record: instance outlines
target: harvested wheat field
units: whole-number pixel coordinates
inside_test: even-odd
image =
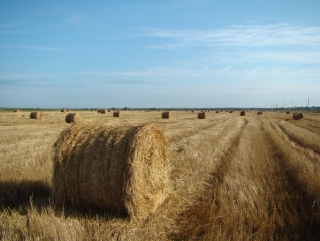
[[[0,240],[320,240],[320,115],[303,113],[303,118],[296,120],[285,113],[265,112],[261,115],[242,116],[225,112],[208,114],[201,122],[192,112],[175,112],[172,119],[163,119],[158,111],[129,111],[121,118],[115,118],[111,115],[103,115],[90,111],[80,111],[82,122],[68,125],[63,114],[58,110],[44,112],[41,121],[30,121],[29,112],[0,112]],[[148,207],[146,200],[154,204],[154,196],[159,190],[165,194],[159,203]],[[57,162],[66,162],[57,179]],[[153,127],[161,137],[161,141],[153,141]],[[105,192],[97,193],[103,186],[108,186]],[[134,218],[141,214],[143,218]],[[146,184],[144,189],[141,180]],[[139,182],[139,187],[133,180]]]

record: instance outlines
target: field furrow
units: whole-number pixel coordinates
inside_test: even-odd
[[[295,125],[310,131],[311,132],[315,134],[316,134],[320,135],[320,122],[312,120],[313,119],[304,118],[303,120],[297,121],[293,120],[289,120],[289,122]]]
[[[271,143],[274,154],[274,159],[276,160],[283,170],[283,175],[289,180],[291,192],[295,192],[296,208],[299,212],[299,219],[303,221],[300,228],[303,236],[308,236],[310,240],[316,240],[316,236],[318,239],[320,234],[318,228],[320,224],[320,219],[319,215],[320,209],[320,185],[319,181],[320,175],[320,163],[319,156],[316,157],[316,161],[310,160],[310,156],[299,149],[287,143],[287,139],[282,135],[273,123],[269,123],[266,125],[268,140]]]
[[[241,134],[247,123],[247,119],[235,118],[230,118],[222,124],[224,128],[215,128],[199,135],[203,139],[199,143],[202,145],[197,147],[202,149],[196,153],[202,157],[196,157],[194,152],[197,150],[192,148],[190,152],[187,151],[182,157],[180,155],[181,165],[186,166],[182,163],[189,159],[191,163],[197,164],[195,166],[191,166],[189,171],[176,167],[181,171],[180,175],[176,175],[177,185],[177,195],[172,200],[180,200],[177,204],[177,213],[172,217],[175,222],[169,236],[174,239],[185,239],[190,236],[199,235],[203,233],[208,226],[208,222],[211,218],[210,206],[214,198],[214,188],[218,188],[228,170],[231,161],[231,157],[238,145]],[[188,172],[192,173],[192,177],[185,177]],[[207,186],[214,187],[213,189],[209,190]],[[188,143],[188,151],[192,144]],[[194,140],[192,143],[196,143]]]
[[[283,121],[279,121],[281,122],[277,123],[278,126],[289,139],[297,144],[297,145],[307,149],[311,149],[313,151],[318,154],[320,154],[320,135],[316,134],[305,129],[297,126],[288,122]]]
[[[282,160],[278,155],[278,149],[270,138],[266,125],[254,118],[249,118],[249,122],[247,126],[244,130],[236,150],[232,157],[231,163],[221,185],[211,187],[216,188],[215,195],[215,202],[211,204],[212,222],[208,233],[204,234],[205,240],[276,240],[298,240],[302,237],[307,237],[311,240],[315,240],[318,234],[315,228],[319,223],[313,218],[314,210],[308,209],[310,203],[304,198],[302,190],[298,189],[292,185],[292,177],[284,172],[288,167],[281,164]],[[233,226],[237,227],[236,231]]]

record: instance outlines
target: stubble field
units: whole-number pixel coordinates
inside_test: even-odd
[[[54,212],[51,200],[51,185],[53,157],[53,144],[61,132],[71,125],[64,122],[66,113],[47,111],[40,120],[30,119],[29,112],[7,113],[0,113],[0,240],[7,240],[320,240],[320,116],[305,113],[303,120],[293,120],[291,114],[268,112],[259,115],[255,112],[250,112],[248,116],[240,116],[238,112],[209,112],[206,119],[198,119],[196,112],[173,112],[173,117],[169,119],[161,119],[161,112],[127,111],[119,118],[112,117],[112,113],[101,114],[94,112],[80,111],[81,119],[110,126],[133,125],[149,122],[157,122],[162,126],[169,145],[169,157],[172,167],[171,178],[173,185],[173,190],[168,199],[155,214],[142,221],[133,220],[105,212]]]

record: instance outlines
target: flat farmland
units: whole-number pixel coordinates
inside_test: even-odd
[[[79,111],[82,120],[110,126],[136,125],[155,121],[160,124],[168,141],[169,160],[172,166],[170,177],[173,189],[168,198],[153,215],[142,221],[134,221],[127,217],[118,216],[107,212],[67,212],[57,213],[53,208],[51,197],[53,166],[53,145],[62,131],[71,126],[65,122],[66,113],[55,111],[43,112],[42,119],[29,119],[30,112],[22,112],[15,113],[0,113],[0,240],[7,240],[320,240],[320,115],[304,113],[304,119],[293,120],[292,115],[278,112],[263,112],[260,116],[255,112],[249,112],[247,116],[240,116],[240,112],[208,112],[205,119],[198,119],[197,112],[173,111],[171,119],[162,119],[159,111],[123,111],[121,118],[113,117],[111,112],[104,114],[88,111]]]

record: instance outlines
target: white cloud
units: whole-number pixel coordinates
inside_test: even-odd
[[[57,47],[39,46],[21,45],[0,45],[0,48],[4,48],[9,49],[7,48],[22,49],[30,50],[45,51],[72,51],[76,49],[72,48],[67,48]]]
[[[69,21],[67,22],[73,25],[83,26],[83,25],[87,24],[87,15],[85,14],[75,14],[75,15],[68,17],[67,21]]]
[[[158,48],[162,47],[165,48],[171,48],[195,46],[204,46],[215,47],[219,46],[234,47],[259,47],[272,46],[277,47],[290,45],[320,48],[320,27],[306,27],[298,25],[279,23],[281,24],[231,26],[219,29],[195,30],[174,30],[168,29],[146,28],[142,36],[166,39],[172,41],[162,45],[158,43],[153,47]]]
[[[142,77],[147,76],[145,77],[152,76],[173,76],[186,77],[195,76],[193,77],[202,76],[207,76],[210,72],[209,68],[193,69],[174,68],[158,67],[154,67],[156,68],[142,70],[130,71],[120,71],[98,72],[78,72],[79,75],[86,75],[98,77],[117,76],[132,76],[134,77],[138,76]]]

